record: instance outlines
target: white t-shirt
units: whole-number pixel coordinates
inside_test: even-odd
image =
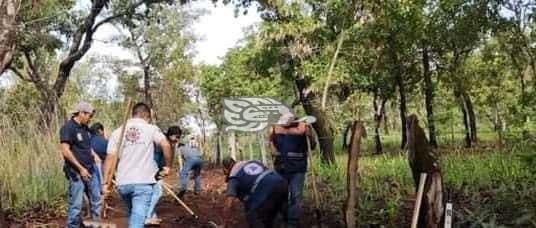
[[[128,120],[124,136],[124,140],[122,146],[122,150],[119,154],[119,159],[116,176],[118,185],[135,184],[151,184],[156,183],[155,175],[158,171],[157,165],[154,159],[154,143],[158,143],[165,139],[165,136],[157,126],[148,123],[144,120],[139,118],[132,118]],[[111,154],[115,153],[121,132],[121,126],[119,128],[113,131],[109,140],[107,153]]]

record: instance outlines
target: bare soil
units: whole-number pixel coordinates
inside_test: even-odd
[[[209,222],[211,221],[217,224],[221,224],[223,220],[223,204],[225,197],[225,178],[222,170],[214,167],[208,167],[202,171],[202,187],[203,191],[200,195],[195,195],[191,192],[187,192],[183,200],[199,217],[199,219],[195,219],[164,190],[164,195],[157,206],[156,211],[158,215],[162,220],[160,227],[167,228],[182,227],[186,228],[211,227]],[[8,223],[10,228],[27,227],[64,227],[65,223],[65,215],[57,215],[53,213],[47,213],[45,208],[37,209],[30,214],[34,215],[23,218],[11,219]],[[114,223],[119,228],[128,227],[127,214],[123,203],[115,197],[110,204],[115,210],[109,211],[109,218],[104,221]],[[317,223],[312,208],[312,204],[305,202],[303,215],[301,222],[303,227],[317,227]],[[242,205],[235,205],[233,209],[234,213],[232,219],[234,223],[232,227],[247,227],[247,223],[243,211]],[[323,213],[322,218],[323,227],[343,227],[343,223],[334,216]],[[176,177],[171,177],[165,180],[165,182],[175,187],[177,182]]]

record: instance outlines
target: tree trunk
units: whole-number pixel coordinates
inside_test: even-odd
[[[318,137],[320,149],[322,153],[322,162],[330,164],[335,164],[335,158],[333,144],[334,139],[332,131],[329,126],[327,118],[325,113],[319,109],[311,105],[304,104],[303,106],[307,115],[315,116],[318,120],[312,125]]]
[[[233,130],[228,137],[228,143],[230,152],[230,156],[235,160],[237,160],[236,151],[236,138],[235,133]]]
[[[388,113],[387,108],[388,108],[387,104],[385,105],[384,106],[384,110],[382,115],[383,117],[384,134],[387,135],[389,135],[389,128]]]
[[[443,211],[443,186],[441,172],[438,163],[437,158],[434,157],[432,151],[433,149],[426,138],[424,131],[419,125],[417,117],[414,114],[408,117],[408,123],[405,129],[407,131],[408,139],[408,159],[415,185],[415,189],[417,189],[420,181],[420,173],[427,173],[429,178],[426,179],[424,190],[424,195],[420,211],[418,223],[418,227],[427,228],[438,228],[442,219]]]
[[[7,227],[6,216],[3,207],[2,203],[5,200],[3,196],[4,196],[4,192],[1,185],[0,186],[0,227]]]
[[[221,148],[222,142],[222,135],[220,130],[218,130],[217,133],[216,138],[217,136],[216,147],[216,162],[217,164],[221,164],[222,158],[222,152]]]
[[[397,85],[399,89],[399,93],[400,101],[399,108],[401,123],[401,134],[402,132],[401,139],[401,143],[400,148],[402,149],[405,147],[406,143],[406,131],[405,131],[403,126],[407,125],[406,124],[406,120],[407,106],[405,88],[403,80],[401,73],[397,72],[395,76],[396,76]]]
[[[0,0],[0,74],[2,74],[6,69],[11,62],[15,50],[17,38],[17,21],[16,21],[20,8],[21,0]]]
[[[325,112],[320,109],[312,103],[315,96],[312,92],[307,93],[305,92],[309,84],[302,78],[297,78],[295,82],[299,92],[299,98],[305,111],[307,115],[315,116],[317,120],[312,124],[315,131],[318,137],[320,149],[322,154],[322,159],[321,159],[323,163],[331,164],[335,164],[335,158],[333,144],[334,140],[333,133],[329,125],[328,118]]]
[[[259,133],[258,136],[260,143],[260,149],[261,157],[263,164],[267,164],[266,154],[266,150],[265,139],[262,135],[263,134]]]
[[[359,176],[358,170],[359,164],[358,165],[361,148],[361,138],[365,136],[365,133],[363,123],[360,121],[354,121],[352,129],[352,134],[351,141],[348,153],[349,157],[348,159],[347,172],[347,199],[345,205],[345,219],[346,227],[351,228],[358,227],[358,222],[356,218],[357,193]]]
[[[151,95],[151,90],[150,92],[151,87],[150,82],[151,82],[150,71],[150,67],[146,65],[144,65],[143,68],[143,77],[144,87],[143,89],[144,97],[146,104],[148,104],[151,109],[154,109],[152,96]]]
[[[387,101],[386,99],[382,99],[381,103],[378,106],[378,99],[379,99],[377,94],[374,94],[373,107],[374,105],[374,119],[375,123],[374,127],[375,131],[375,136],[376,154],[381,154],[383,151],[381,140],[381,133],[380,135],[381,124],[383,117],[385,104]]]
[[[470,123],[471,135],[471,140],[474,144],[475,143],[478,141],[477,133],[477,129],[476,118],[473,106],[472,101],[468,93],[464,91],[463,92],[464,99],[465,105],[467,110]]]
[[[430,67],[429,52],[427,45],[423,43],[423,52],[422,56],[423,68],[423,75],[425,86],[425,103],[427,114],[428,127],[429,133],[430,145],[435,148],[439,147],[438,146],[436,138],[435,126],[433,110],[434,91],[434,87],[431,76]]]
[[[455,89],[455,95],[463,115],[463,122],[465,131],[465,135],[464,139],[465,143],[465,147],[468,148],[472,146],[472,137],[471,139],[472,132],[471,134],[470,120],[465,99],[465,98],[460,90],[461,89]]]

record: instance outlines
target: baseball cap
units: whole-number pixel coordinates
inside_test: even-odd
[[[82,112],[93,113],[95,112],[95,110],[91,104],[87,102],[83,101],[81,101],[75,106],[71,113],[73,114]]]
[[[293,121],[294,121],[296,117],[295,116],[293,113],[288,112],[281,115],[279,119],[275,124],[278,125],[285,125],[289,124]]]

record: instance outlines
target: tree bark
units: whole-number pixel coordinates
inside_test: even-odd
[[[236,138],[235,133],[236,132],[232,131],[229,136],[228,139],[228,143],[230,151],[230,156],[235,160],[237,160],[236,151]]]
[[[381,140],[381,136],[380,132],[382,119],[383,119],[384,109],[387,99],[382,99],[379,105],[378,102],[379,96],[375,93],[374,96],[373,104],[374,108],[374,119],[375,123],[374,127],[375,135],[376,154],[381,154],[383,151]]]
[[[263,164],[267,164],[266,151],[265,139],[261,134],[260,132],[258,135],[258,136],[260,143],[260,149],[261,157]]]
[[[356,214],[357,194],[359,175],[358,171],[359,163],[358,165],[361,148],[361,138],[366,136],[364,129],[363,122],[359,121],[354,121],[352,128],[352,134],[350,146],[348,151],[349,159],[348,157],[347,174],[347,199],[345,205],[345,219],[346,227],[351,228],[358,227],[358,222],[356,218]]]
[[[388,113],[387,108],[388,108],[387,104],[385,105],[384,106],[384,110],[382,115],[383,117],[384,134],[387,135],[389,135],[389,128]]]
[[[221,148],[222,140],[222,135],[220,130],[218,130],[217,133],[216,138],[217,136],[216,147],[216,162],[217,164],[221,164],[222,158],[222,152]]]
[[[304,95],[304,91],[306,90],[305,79],[297,79],[295,81],[298,89],[302,97],[301,102],[306,114],[316,117],[316,122],[312,124],[315,131],[318,137],[320,149],[322,153],[322,162],[330,164],[335,164],[335,158],[333,144],[334,139],[333,137],[333,133],[329,125],[326,113],[316,106],[311,102],[315,95],[310,91],[308,95]]]
[[[427,114],[428,127],[430,143],[431,147],[437,148],[438,146],[436,138],[435,125],[433,109],[434,91],[434,87],[431,76],[430,66],[429,51],[427,45],[423,42],[422,58],[423,68],[423,75],[425,87],[425,103]]]
[[[406,118],[407,108],[406,95],[405,88],[403,80],[403,78],[400,72],[395,72],[395,76],[399,90],[399,95],[400,101],[399,108],[401,123],[401,132],[402,134],[401,139],[401,143],[400,148],[402,149],[405,147],[406,143],[406,131],[405,131],[403,126],[407,125],[406,124]]]
[[[408,139],[408,159],[412,173],[416,190],[418,187],[421,173],[427,173],[429,178],[426,179],[424,190],[424,196],[422,201],[418,223],[418,227],[427,228],[439,228],[441,223],[443,212],[443,185],[441,171],[436,157],[433,156],[433,149],[426,138],[424,131],[419,125],[417,117],[414,114],[409,116],[406,128]]]
[[[0,0],[0,75],[4,72],[10,64],[14,54],[16,45],[17,37],[17,16],[19,12],[20,8],[21,0]]]
[[[463,115],[463,121],[465,129],[465,145],[467,148],[471,147],[474,142],[476,142],[476,128],[475,117],[472,104],[469,95],[460,87],[462,86],[458,86],[454,91],[457,100]]]

